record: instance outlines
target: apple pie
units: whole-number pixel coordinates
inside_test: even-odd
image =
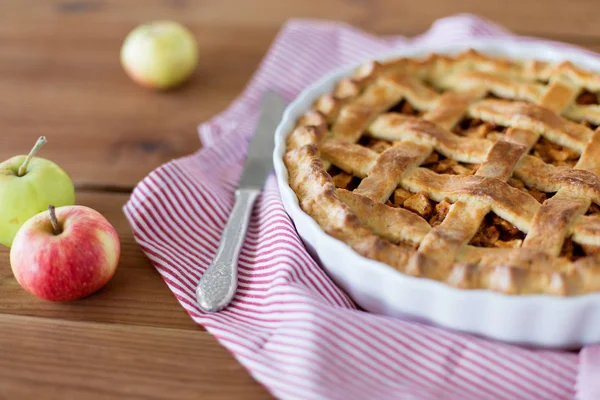
[[[509,294],[534,294],[571,295],[600,291],[600,135],[599,74],[581,69],[568,62],[517,61],[490,57],[471,50],[452,57],[435,53],[423,59],[401,58],[383,62],[370,62],[358,68],[352,77],[339,80],[332,93],[319,96],[312,109],[303,114],[288,137],[284,160],[289,176],[289,182],[301,207],[330,235],[342,241],[363,256],[385,263],[405,274],[437,280],[462,289],[487,289]]]

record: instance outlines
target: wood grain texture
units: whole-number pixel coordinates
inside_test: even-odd
[[[424,32],[436,18],[463,12],[477,13],[521,34],[566,41],[600,52],[600,26],[596,19],[597,0],[512,0],[498,1],[460,0],[203,0],[0,0],[0,160],[28,151],[38,135],[47,135],[50,141],[40,154],[59,163],[74,179],[78,187],[92,190],[78,190],[78,203],[98,209],[115,225],[122,242],[122,257],[115,277],[103,290],[83,300],[65,304],[43,302],[21,290],[11,273],[7,249],[0,249],[0,399],[153,399],[176,398],[261,399],[270,397],[218,343],[191,321],[134,241],[121,209],[131,188],[152,169],[173,158],[188,154],[199,147],[196,125],[224,109],[242,91],[282,24],[290,17],[341,20],[375,33],[413,35]],[[155,19],[173,19],[185,23],[199,39],[200,65],[190,82],[180,89],[162,94],[139,88],[125,76],[118,61],[122,39],[136,24]]]
[[[214,339],[205,332],[55,320],[0,314],[0,348],[3,352],[0,361],[0,399],[41,399],[48,400],[87,399],[225,399],[229,398],[262,399],[269,397],[265,389],[254,383],[245,371],[226,350],[214,345]]]

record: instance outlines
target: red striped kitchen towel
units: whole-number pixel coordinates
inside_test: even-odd
[[[198,128],[205,148],[191,156],[170,162],[153,172],[138,185],[125,209],[136,239],[182,305],[196,322],[208,330],[276,397],[286,399],[509,399],[600,399],[600,348],[585,348],[580,354],[528,349],[489,341],[421,324],[360,312],[348,297],[337,288],[306,251],[281,203],[274,176],[269,179],[254,211],[239,263],[239,289],[231,306],[219,314],[204,314],[195,304],[194,288],[215,254],[221,233],[233,203],[233,192],[240,174],[247,140],[253,132],[262,93],[267,89],[275,90],[291,101],[305,86],[334,68],[378,55],[394,47],[450,43],[473,37],[507,36],[512,34],[497,26],[474,16],[460,15],[436,21],[428,32],[416,38],[376,37],[339,23],[308,21],[291,21],[285,25],[247,89],[226,111]]]

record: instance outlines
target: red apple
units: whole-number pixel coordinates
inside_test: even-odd
[[[120,255],[120,243],[117,233],[110,223],[98,212],[90,208],[82,206],[67,206],[56,208],[50,206],[49,211],[45,211],[29,219],[19,230],[14,240],[10,255],[12,270],[17,280],[23,288],[32,294],[43,299],[53,301],[69,301],[87,296],[103,287],[114,275]]]

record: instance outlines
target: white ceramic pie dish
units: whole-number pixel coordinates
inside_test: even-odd
[[[351,75],[358,65],[354,65],[331,73],[307,88],[287,108],[275,134],[274,166],[284,207],[296,225],[296,229],[309,250],[333,280],[350,295],[355,302],[367,311],[390,316],[416,319],[449,328],[508,342],[547,347],[579,347],[586,344],[600,343],[600,294],[590,294],[571,297],[560,297],[545,295],[512,296],[486,290],[461,290],[433,280],[405,275],[382,263],[361,256],[344,243],[326,234],[316,222],[300,208],[296,195],[288,184],[288,173],[283,161],[287,139],[300,115],[309,110],[318,96],[332,91],[335,83],[342,77]],[[399,50],[378,58],[385,59],[399,56],[418,57],[432,52],[452,54],[471,48],[487,54],[519,59],[534,59],[550,61],[569,60],[580,67],[600,72],[600,58],[582,50],[532,42],[520,42],[513,39],[488,39],[464,42],[450,46],[408,48]]]

